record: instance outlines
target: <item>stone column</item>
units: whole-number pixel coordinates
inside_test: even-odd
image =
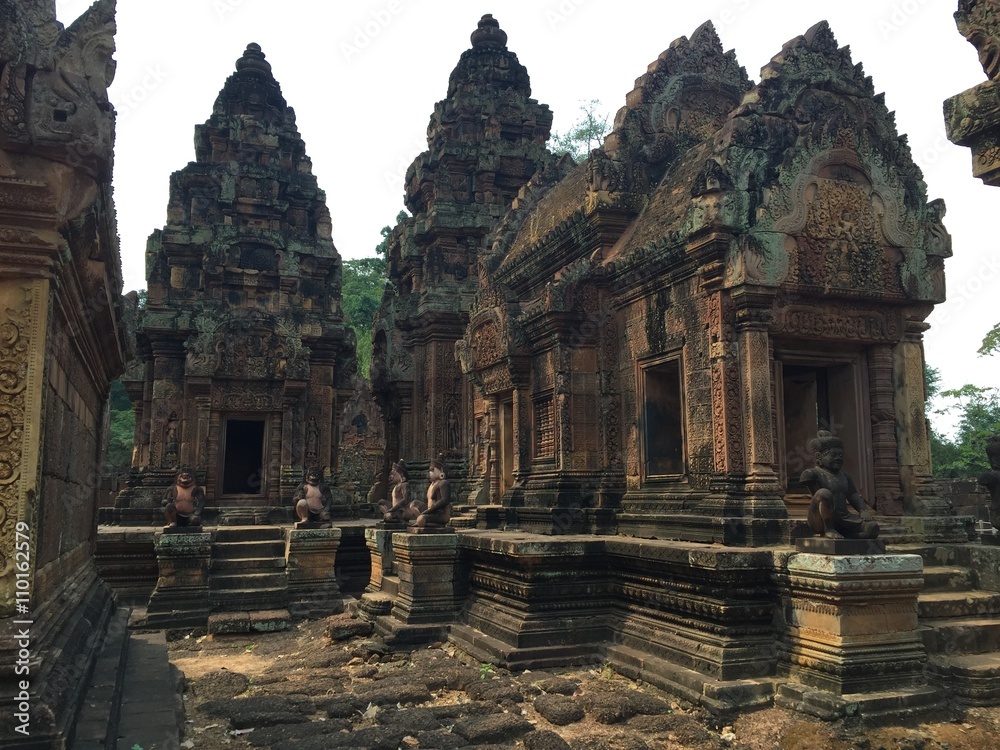
[[[341,530],[337,527],[324,529],[285,529],[285,554],[290,614],[294,617],[316,618],[341,613],[345,608],[335,573],[336,554],[340,544]]]
[[[205,531],[192,533],[157,533],[154,543],[159,571],[159,576],[147,610],[147,623],[150,628],[165,627],[177,628],[206,626],[210,612],[209,591],[209,572],[211,563],[213,534]]]
[[[787,558],[787,586],[782,607],[786,632],[779,648],[779,673],[790,679],[779,691],[775,703],[829,720],[856,713],[868,720],[879,716],[915,714],[940,706],[941,697],[927,686],[922,670],[926,655],[918,627],[917,597],[923,585],[923,563],[919,555],[891,555],[879,554],[858,556],[799,553]]]
[[[458,535],[454,533],[419,533],[397,532],[392,534],[392,545],[399,582],[399,591],[392,608],[392,618],[406,624],[427,624],[448,622],[453,619],[461,602],[461,582],[457,574],[458,562]]]

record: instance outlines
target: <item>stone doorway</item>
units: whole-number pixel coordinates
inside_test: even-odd
[[[863,428],[870,423],[866,363],[862,354],[847,355],[835,360],[790,355],[779,358],[776,351],[775,372],[779,460],[778,470],[790,516],[805,516],[810,497],[808,488],[797,480],[802,472],[815,464],[809,449],[809,442],[820,429],[829,430],[844,441],[845,456],[844,469],[854,480],[863,497],[870,498],[873,485],[873,467],[870,430]]]
[[[266,427],[266,419],[243,417],[230,417],[225,420],[224,440],[221,455],[222,496],[242,495],[251,495],[258,496],[266,494],[265,477],[263,470]]]

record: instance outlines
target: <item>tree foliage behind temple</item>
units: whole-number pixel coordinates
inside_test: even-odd
[[[986,453],[986,442],[991,435],[1000,434],[1000,389],[967,384],[957,389],[939,391],[939,374],[936,368],[925,369],[928,402],[934,399],[943,404],[934,411],[943,416],[957,417],[957,428],[953,437],[947,437],[932,426],[931,433],[933,475],[940,477],[977,477],[990,468]]]

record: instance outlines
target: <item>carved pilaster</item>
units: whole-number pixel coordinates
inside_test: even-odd
[[[910,320],[902,341],[893,348],[893,379],[898,459],[903,495],[904,510],[911,515],[955,515],[947,500],[936,495],[931,480],[931,466],[929,428],[925,413],[924,358],[922,344],[922,332],[928,328],[926,323]]]
[[[871,406],[871,421],[874,476],[874,505],[878,513],[886,515],[900,515],[902,511],[899,470],[896,462],[897,450],[893,396],[893,358],[892,347],[885,345],[877,345],[870,348],[868,365]]]
[[[738,351],[733,335],[731,323],[732,312],[728,297],[719,291],[711,294],[708,304],[713,424],[713,455],[715,474],[727,476],[742,475],[746,469],[743,429],[743,417]]]
[[[22,571],[16,564],[16,540],[26,534],[31,538],[29,549],[37,549],[39,507],[34,501],[39,494],[41,447],[40,430],[44,391],[44,373],[48,311],[49,280],[36,279],[0,283],[0,517],[6,520],[0,524],[0,618],[13,616],[15,612],[18,572],[22,573],[21,579],[29,583],[27,591],[34,591],[34,564]]]
[[[488,406],[489,429],[488,472],[490,487],[490,503],[499,505],[501,501],[499,452],[498,448],[500,432],[499,426],[500,414],[498,401],[496,397],[491,397]]]
[[[555,443],[557,468],[561,471],[569,469],[572,465],[570,453],[573,449],[572,443],[571,414],[571,354],[564,346],[559,345],[555,352],[556,362],[554,405],[555,409]]]
[[[779,497],[780,485],[775,469],[775,440],[772,425],[772,372],[768,329],[773,316],[771,309],[773,290],[742,287],[735,292],[737,341],[741,366],[743,401],[744,431],[746,443],[747,478],[746,488],[752,507],[751,515],[767,517],[788,515]]]

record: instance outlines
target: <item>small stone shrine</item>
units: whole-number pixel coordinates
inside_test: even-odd
[[[166,227],[151,234],[146,253],[149,290],[138,336],[140,359],[125,384],[136,412],[134,468],[130,486],[117,501],[123,521],[132,508],[140,523],[148,523],[142,510],[159,499],[179,464],[195,466],[207,496],[206,523],[253,523],[292,519],[290,499],[308,467],[318,466],[328,478],[337,472],[341,404],[352,395],[351,378],[355,370],[353,334],[344,326],[340,299],[341,259],[331,240],[331,218],[288,105],[259,46],[250,44],[220,93],[208,122],[195,128],[195,161],[172,176]]]
[[[480,524],[552,533],[606,532],[763,546],[792,538],[791,517],[804,514],[811,494],[799,478],[808,463],[807,443],[822,427],[845,441],[844,467],[878,514],[947,517],[954,511],[933,492],[922,380],[924,319],[944,296],[943,260],[952,253],[941,200],[928,201],[921,175],[872,82],[823,22],[787,43],[766,67],[760,83],[754,84],[708,23],[672,44],[637,81],[604,144],[579,164],[552,156],[544,147],[551,116],[530,94],[529,80],[493,17],[485,16],[452,74],[446,99],[436,105],[429,129],[429,152],[418,157],[407,174],[406,202],[413,214],[391,234],[389,275],[399,292],[384,299],[374,338],[373,387],[387,418],[388,457],[448,454],[458,498],[479,505]]]

